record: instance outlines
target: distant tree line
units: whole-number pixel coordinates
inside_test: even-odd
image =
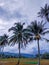
[[[40,54],[40,58],[43,59],[49,59],[49,53],[45,52],[46,53]],[[35,58],[38,58],[39,57],[37,53]]]

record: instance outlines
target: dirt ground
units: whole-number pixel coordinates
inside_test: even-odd
[[[6,60],[2,59],[2,61],[0,58],[0,65],[16,65],[18,61],[18,59],[14,59],[10,58],[12,59],[4,59]],[[31,63],[26,64],[26,62],[35,62],[39,60],[35,59],[19,59],[21,60],[19,65],[38,65],[36,64],[29,64]],[[42,59],[41,61],[41,65],[49,65],[49,60]]]

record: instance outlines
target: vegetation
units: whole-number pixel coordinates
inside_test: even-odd
[[[45,59],[49,59],[49,53],[44,52],[46,53],[42,54],[42,57],[40,58]]]
[[[25,46],[27,43],[27,34],[29,37],[29,34],[25,31],[27,30],[23,28],[23,27],[25,23],[21,24],[20,22],[17,23],[15,23],[15,26],[10,28],[9,31],[13,30],[13,34],[10,38],[9,44],[10,43],[12,42],[12,46],[13,45],[16,43],[18,43],[19,55],[18,65],[20,62],[20,47],[23,47],[23,42]]]
[[[4,46],[8,44],[8,37],[5,33],[3,36],[0,36],[0,46]]]
[[[39,13],[38,11],[39,17],[43,18],[47,18],[46,19],[49,23],[49,5],[45,4],[45,5],[44,9],[42,6]]]
[[[5,33],[3,36],[0,36],[0,51],[3,52],[3,50],[4,46],[8,45],[8,37]],[[0,57],[2,58],[2,54],[3,55],[2,53]]]
[[[28,31],[29,29],[32,35],[31,34],[31,38],[30,41],[35,40],[37,40],[38,48],[39,61],[38,62],[39,64],[37,65],[40,65],[40,49],[39,44],[39,40],[43,39],[44,40],[49,41],[49,40],[48,40],[42,36],[45,35],[47,33],[49,33],[49,29],[48,31],[46,27],[45,28],[45,23],[42,22],[44,21],[38,22],[36,20],[32,22],[31,23],[28,27]]]

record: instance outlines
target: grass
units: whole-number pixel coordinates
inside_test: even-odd
[[[38,64],[38,62],[25,62],[25,64]]]
[[[6,59],[0,59],[0,65],[16,65],[18,61],[18,58],[10,58]],[[21,59],[20,64],[21,65],[37,65],[38,61],[38,59],[34,59],[28,58],[29,59],[25,58],[21,58],[20,61]],[[43,59],[41,59],[40,63],[41,61],[41,65],[49,65],[49,60]]]

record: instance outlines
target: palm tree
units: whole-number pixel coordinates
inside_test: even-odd
[[[37,40],[38,48],[38,58],[39,56],[38,61],[38,65],[40,65],[40,51],[39,40],[46,40],[48,43],[49,40],[45,38],[44,39],[44,35],[47,33],[49,33],[49,32],[48,28],[45,28],[45,24],[47,24],[42,22],[44,21],[38,22],[35,20],[34,22],[30,22],[32,23],[27,27],[28,31],[29,29],[30,31],[32,34],[31,33],[32,36],[30,40],[30,41],[35,40]]]
[[[49,5],[45,4],[45,5],[44,9],[42,6],[39,13],[38,11],[39,17],[43,18],[44,16],[49,23]]]
[[[5,47],[8,43],[8,37],[5,33],[4,35],[0,36],[0,47],[1,53],[3,51],[4,45]]]
[[[14,26],[9,29],[9,31],[13,31],[13,34],[10,38],[9,43],[13,42],[12,43],[11,45],[17,44],[18,43],[19,54],[18,65],[20,62],[20,48],[24,46],[22,45],[26,45],[27,43],[27,39],[29,38],[29,34],[31,33],[27,33],[27,29],[23,29],[25,28],[23,27],[25,23],[21,24],[23,23],[20,22],[16,23],[15,22]]]

